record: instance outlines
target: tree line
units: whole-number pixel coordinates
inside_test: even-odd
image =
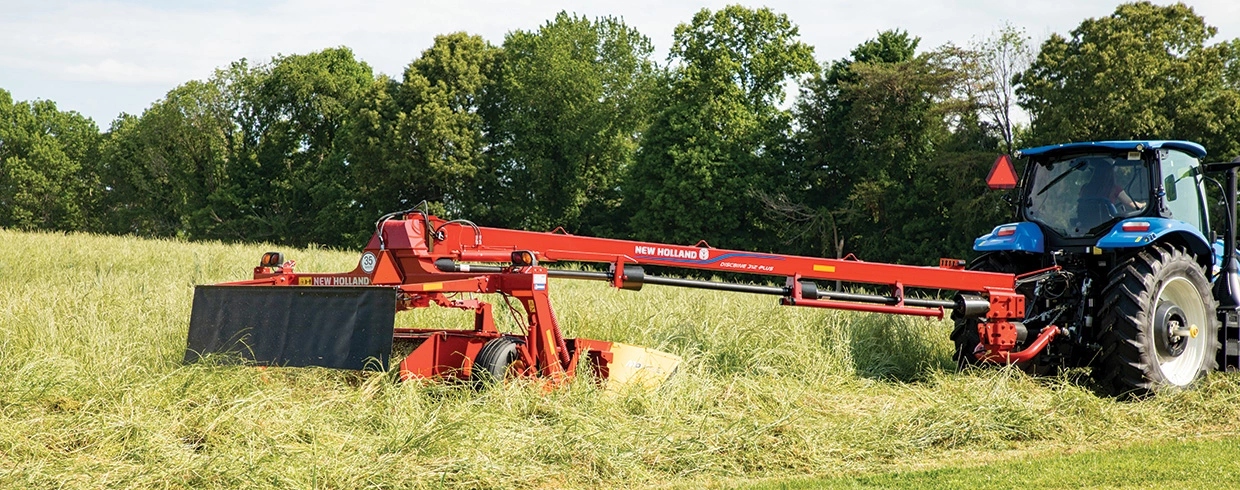
[[[1006,25],[984,40],[925,49],[914,34],[891,29],[859,44],[843,59],[819,62],[786,14],[737,6],[701,11],[675,29],[669,58],[655,61],[651,40],[616,17],[589,18],[563,13],[534,30],[510,32],[498,46],[467,32],[442,35],[407,66],[399,79],[377,73],[345,46],[258,63],[241,60],[170,91],[139,115],[122,114],[102,133],[94,121],[45,101],[17,101],[0,89],[0,227],[35,230],[72,230],[198,240],[249,241],[356,248],[371,235],[376,217],[426,200],[435,214],[498,226],[689,244],[704,240],[717,247],[927,264],[942,256],[964,257],[974,238],[1010,217],[1010,207],[983,182],[994,157],[1020,147],[1099,139],[1188,139],[1203,143],[1217,157],[1240,154],[1240,39],[1209,44],[1216,31],[1184,4],[1161,6],[1140,2],[1119,5],[1111,16],[1085,20],[1066,36],[1053,35],[1035,49],[1023,31]],[[1028,122],[1014,116],[1017,106],[1028,112]]]

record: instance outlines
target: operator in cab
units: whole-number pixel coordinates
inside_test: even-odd
[[[1092,165],[1092,174],[1090,180],[1081,189],[1081,199],[1096,198],[1104,198],[1113,205],[1123,207],[1122,211],[1127,212],[1145,209],[1146,202],[1134,200],[1121,185],[1116,182],[1114,167],[1110,162],[1097,162]]]

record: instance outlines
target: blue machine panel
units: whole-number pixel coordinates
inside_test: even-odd
[[[1168,235],[1175,233],[1182,234],[1184,241],[1188,243],[1191,251],[1195,254],[1211,257],[1211,261],[1216,255],[1221,257],[1221,252],[1217,254],[1212,251],[1208,241],[1201,232],[1194,227],[1182,221],[1166,218],[1144,217],[1123,220],[1115,224],[1109,233],[1100,238],[1096,246],[1102,249],[1132,248],[1146,246]],[[1149,223],[1148,229],[1139,231],[1124,231],[1124,224]]]
[[[1044,253],[1045,243],[1043,232],[1037,224],[1032,222],[1007,223],[996,227],[991,232],[976,239],[973,247],[975,251],[1021,251],[1035,253]]]

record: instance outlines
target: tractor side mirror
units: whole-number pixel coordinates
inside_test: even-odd
[[[1217,162],[1207,163],[1203,165],[1206,172],[1215,172],[1224,171],[1238,167],[1240,167],[1240,156],[1238,156],[1230,162]]]
[[[1017,186],[1018,180],[1016,172],[1009,156],[1005,154],[998,157],[995,161],[986,180],[989,188],[993,190],[1006,189],[1013,189]]]
[[[1168,175],[1164,180],[1164,190],[1166,199],[1169,203],[1177,199],[1176,179],[1174,175]]]

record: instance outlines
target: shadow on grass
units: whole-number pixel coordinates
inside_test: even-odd
[[[935,373],[953,369],[950,342],[939,323],[918,318],[871,314],[857,316],[847,334],[853,367],[857,376],[865,378],[906,382],[918,382],[927,380]]]

